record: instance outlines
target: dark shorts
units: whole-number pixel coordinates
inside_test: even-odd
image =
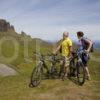
[[[82,61],[85,67],[87,66],[90,58],[89,55],[88,55],[85,53],[83,53],[82,56]]]

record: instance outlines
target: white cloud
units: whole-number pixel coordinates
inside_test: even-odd
[[[83,0],[76,0],[78,1],[72,0],[62,0],[64,1],[58,0],[28,0],[30,1],[24,0],[9,0],[11,1],[6,0],[2,0],[0,4],[0,15],[1,17],[6,19],[12,23],[10,24],[13,24],[18,32],[19,32],[22,30],[26,32],[34,37],[40,37],[38,38],[53,40],[60,39],[62,35],[61,33],[66,30],[70,32],[73,39],[76,39],[75,35],[75,31],[76,32],[80,30],[86,33],[86,37],[87,36],[95,40],[100,40],[100,19],[99,21],[100,15],[99,13],[100,9],[100,2],[97,0],[97,2],[92,0],[88,0],[90,2],[87,2],[87,0],[82,1]]]

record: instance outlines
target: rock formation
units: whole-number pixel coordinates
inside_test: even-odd
[[[10,23],[3,19],[0,19],[0,32],[4,32],[9,30],[14,31],[15,31],[14,26],[12,25],[10,25]]]

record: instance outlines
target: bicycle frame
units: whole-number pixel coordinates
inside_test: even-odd
[[[54,74],[55,72],[56,69],[57,71],[56,67],[56,63],[60,61],[60,59],[56,56],[58,55],[52,54],[51,54],[46,55],[52,58],[50,59],[48,59],[46,60],[44,55],[38,54],[39,56],[39,61],[38,65],[41,65],[42,69],[41,67],[42,71],[44,67],[45,68],[48,70],[46,71],[50,73],[48,74]],[[49,61],[51,64],[50,69],[49,71],[45,61]]]
[[[84,51],[80,51],[82,52],[78,51],[74,54],[77,54],[70,60],[73,61],[73,62],[69,62],[72,63],[74,62],[74,63],[75,68],[74,70],[71,66],[70,69],[71,69],[70,72],[70,76],[71,74],[76,76],[77,74],[78,83],[80,83],[80,85],[84,84],[85,80],[85,69],[84,65],[82,61],[82,53],[87,53]],[[80,75],[80,71],[81,69],[82,73]],[[76,63],[75,63],[75,59],[77,59]],[[71,73],[71,70],[73,70],[73,73]],[[79,76],[82,75],[81,77]],[[75,75],[75,73],[76,73],[76,74]]]

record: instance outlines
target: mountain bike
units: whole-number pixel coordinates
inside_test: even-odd
[[[39,60],[38,64],[33,70],[31,76],[31,81],[29,85],[30,86],[31,86],[35,87],[39,85],[42,79],[43,69],[45,68],[48,72],[48,68],[45,62],[45,56],[41,54],[35,53],[33,53],[37,56],[36,57],[38,56]]]
[[[57,71],[56,64],[59,60],[57,56],[58,55],[52,54],[50,55],[51,54],[47,55],[48,56],[49,56],[49,59],[45,59],[46,57],[46,56],[41,54],[36,54],[39,56],[39,60],[38,64],[33,70],[31,76],[31,81],[29,85],[30,86],[36,87],[37,86],[41,83],[43,72],[45,68],[47,70],[48,78],[53,77],[58,75]],[[49,70],[46,63],[46,60],[51,62],[51,65]]]
[[[60,59],[58,55],[56,54],[51,54],[50,56],[50,60],[49,60],[51,64],[49,72],[49,78],[58,78],[59,77],[59,73],[57,67],[57,63],[61,62],[60,61]]]
[[[85,71],[85,67],[83,63],[81,57],[82,59],[82,54],[86,53],[86,52],[82,50],[83,51],[80,51],[76,50],[78,51],[74,53],[73,56],[70,61],[69,74],[70,77],[73,76],[77,77],[77,82],[81,85],[85,83],[85,78],[86,76]]]
[[[61,78],[63,81],[65,77],[65,67],[64,69],[65,63],[66,61],[64,60],[66,60],[65,57],[57,54],[52,54],[50,55],[51,59],[52,60],[48,60],[52,63],[51,64],[49,72],[49,76],[52,78]],[[63,61],[63,63],[60,67],[60,69],[56,68],[58,67],[57,64],[61,62],[59,61]]]

